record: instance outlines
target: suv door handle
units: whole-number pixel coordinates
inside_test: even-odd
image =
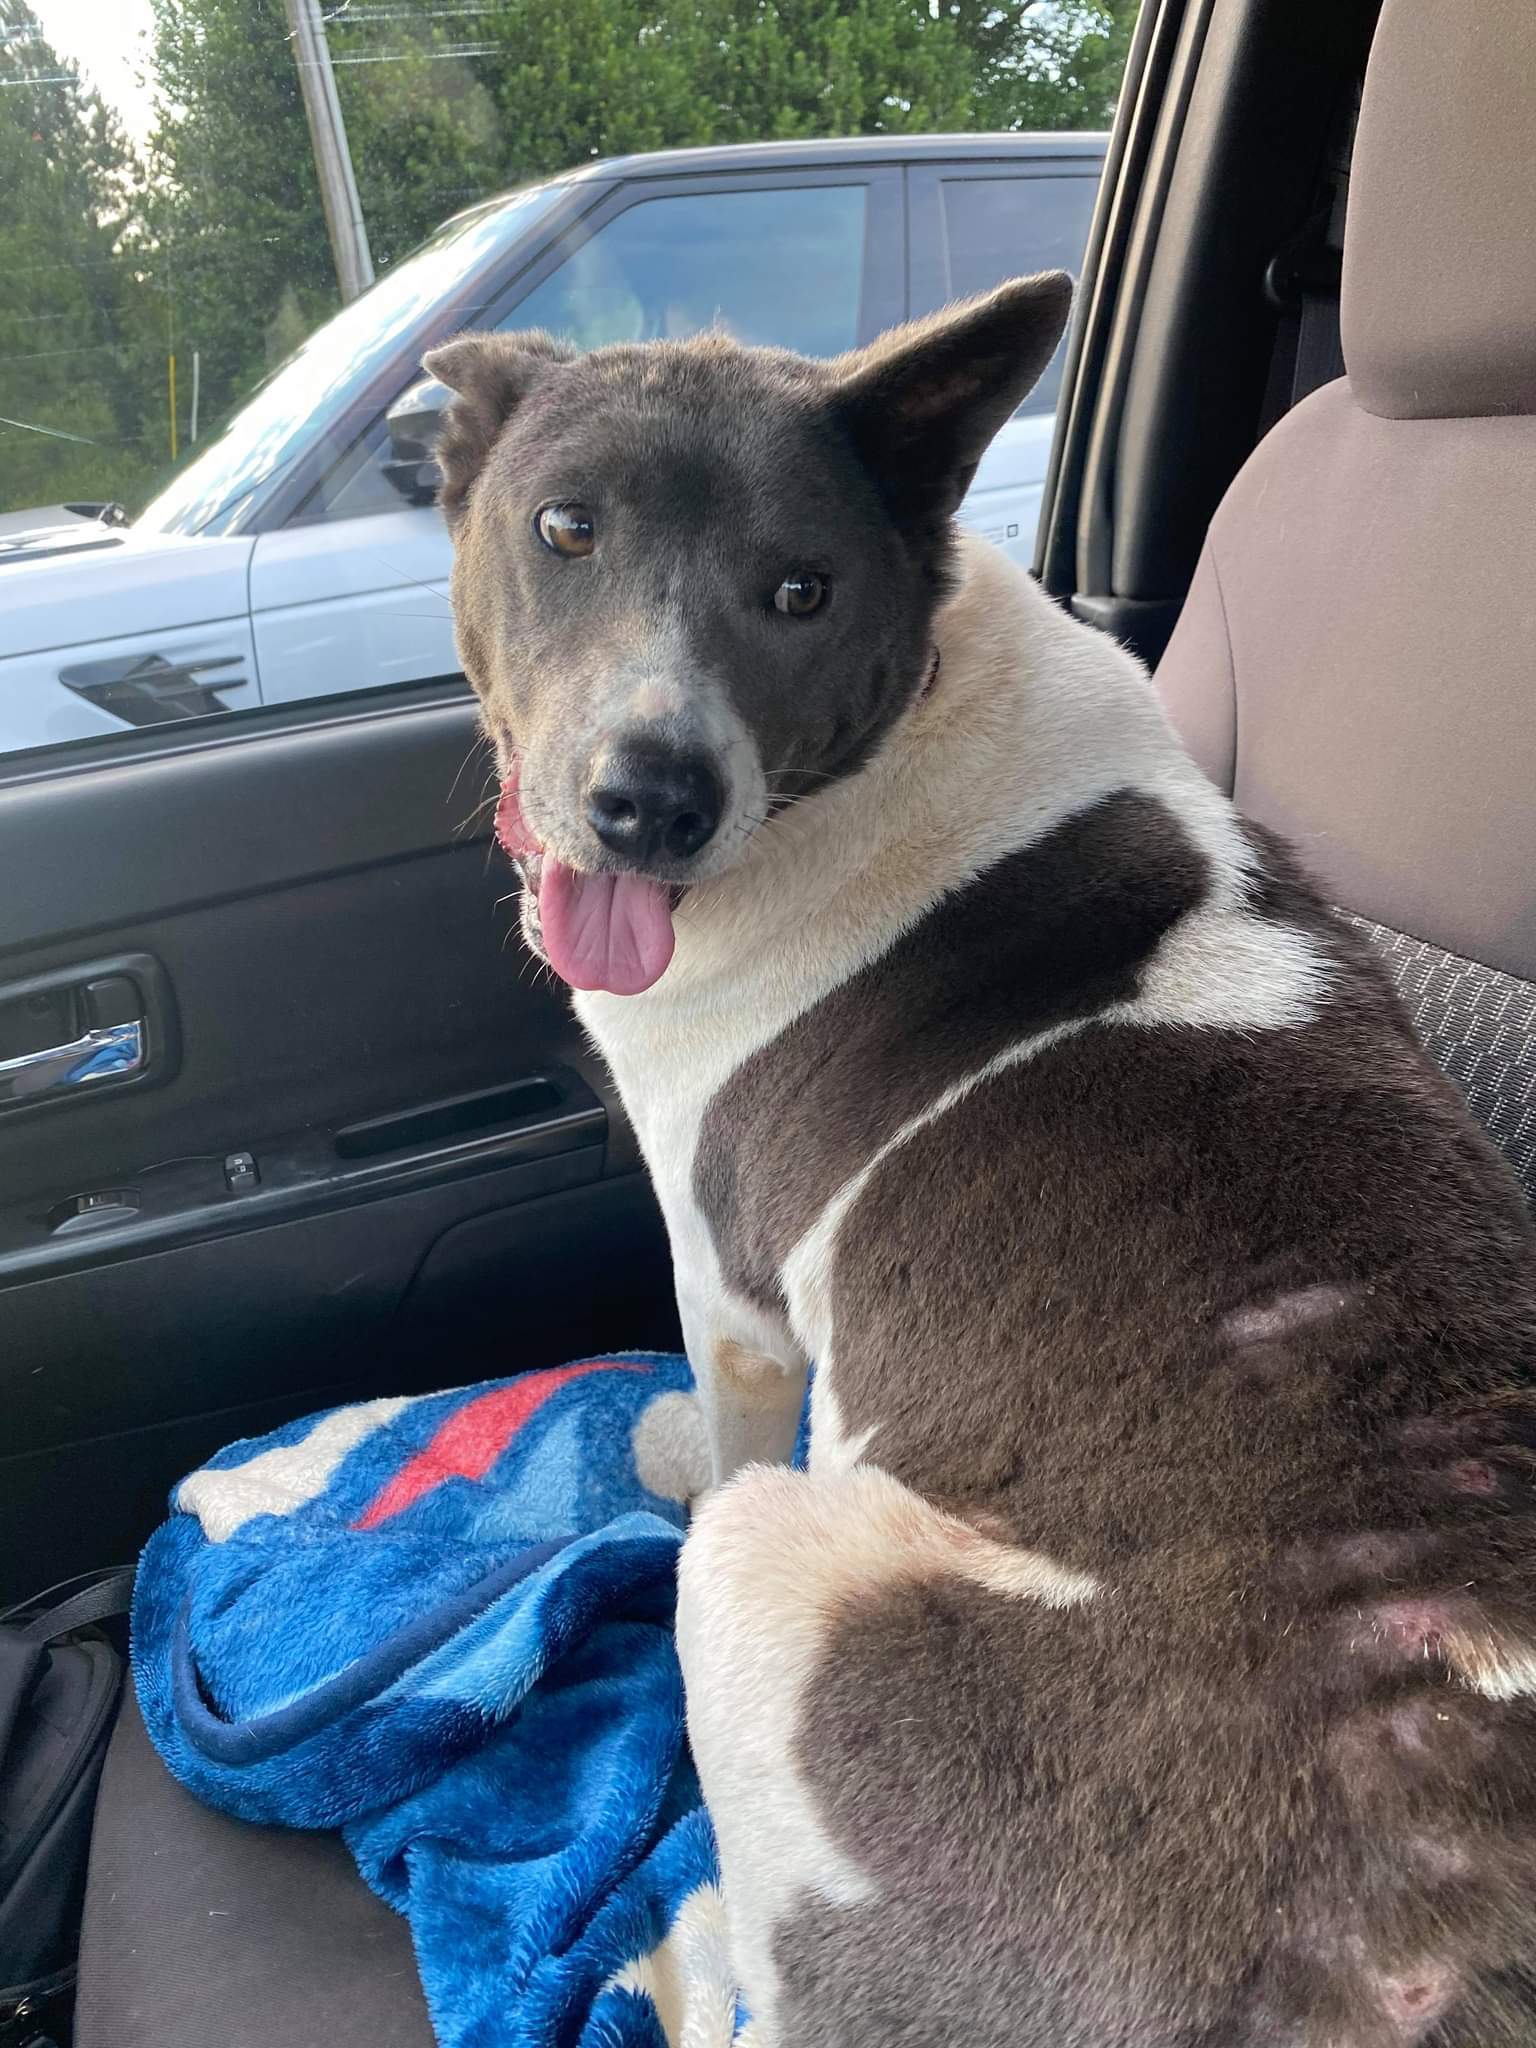
[[[145,1065],[146,1044],[145,1023],[142,1019],[89,1030],[70,1042],[20,1055],[0,1062],[0,1105],[34,1099],[50,1092],[135,1073]]]
[[[245,687],[249,679],[244,672],[245,657],[239,653],[177,662],[155,652],[88,662],[59,671],[59,681],[74,693],[129,724],[143,726],[230,710],[216,690]],[[212,672],[238,668],[239,674],[215,676],[211,683],[202,679]]]

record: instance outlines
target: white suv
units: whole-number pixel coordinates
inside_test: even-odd
[[[906,319],[1011,276],[1053,266],[1079,270],[1102,166],[1104,137],[994,135],[779,144],[669,152],[606,162],[468,209],[313,335],[129,527],[88,520],[0,538],[0,752],[135,726],[456,674],[447,598],[449,543],[433,504],[429,444],[440,393],[418,369],[424,349],[464,326],[547,327],[583,345],[689,334],[718,321],[743,340],[833,356]],[[986,455],[961,517],[1026,560],[1030,557],[1053,425],[1059,360]]]

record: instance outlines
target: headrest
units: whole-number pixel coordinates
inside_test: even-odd
[[[1367,71],[1351,175],[1343,271],[1342,340],[1350,381],[1359,404],[1378,416],[1406,419],[1536,413],[1536,0],[1385,0]]]

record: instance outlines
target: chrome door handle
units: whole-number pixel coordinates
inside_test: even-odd
[[[143,1019],[89,1030],[74,1041],[0,1061],[0,1104],[30,1100],[47,1093],[135,1073],[145,1065],[147,1050],[146,1027]]]

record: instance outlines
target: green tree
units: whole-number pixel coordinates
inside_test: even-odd
[[[940,0],[940,12],[954,27],[972,60],[974,127],[1019,130],[1097,129],[1107,126],[1114,113],[1140,0],[1012,0],[1012,4],[995,4],[995,0]]]
[[[474,55],[460,55],[466,23],[437,8],[404,25],[396,16],[335,17],[330,35],[359,189],[377,261],[393,259],[453,208],[489,191],[602,156],[698,143],[905,131],[968,124],[975,65],[952,26],[905,0],[687,0],[677,7],[644,0],[503,0],[490,14],[472,16]]]
[[[417,24],[387,21],[378,27],[350,26],[339,16],[328,32],[375,269],[386,270],[451,213],[516,181],[495,92],[496,57],[457,55],[458,39],[430,17]]]
[[[141,255],[151,284],[163,348],[176,352],[179,374],[178,438],[184,456],[190,420],[190,375],[193,352],[200,358],[200,434],[206,432],[339,303],[304,111],[281,0],[154,0],[154,62],[157,110],[140,198]]]
[[[152,462],[142,440],[145,371],[131,303],[139,281],[123,250],[130,156],[119,127],[98,96],[85,90],[75,70],[45,40],[21,0],[0,0],[0,274],[7,281],[0,308],[0,504],[14,510],[77,499],[136,498]]]
[[[966,124],[970,111],[971,65],[953,27],[908,0],[703,0],[671,10],[629,0],[578,0],[553,12],[538,0],[506,0],[492,20],[502,53],[496,91],[511,150],[530,172],[596,155],[693,143],[911,131]]]
[[[157,121],[144,162],[135,166],[104,107],[37,36],[21,0],[0,0],[0,68],[19,83],[0,93],[0,258],[14,287],[0,307],[0,414],[81,438],[70,442],[0,426],[5,503],[115,494],[139,503],[170,458],[167,358],[177,361],[179,457],[187,457],[193,354],[201,360],[200,439],[338,302],[336,283],[283,0],[153,0]],[[1136,0],[558,0],[497,0],[459,12],[442,0],[328,7],[330,41],[376,268],[387,268],[446,216],[482,196],[602,155],[711,142],[950,129],[1100,127],[1112,113]]]

